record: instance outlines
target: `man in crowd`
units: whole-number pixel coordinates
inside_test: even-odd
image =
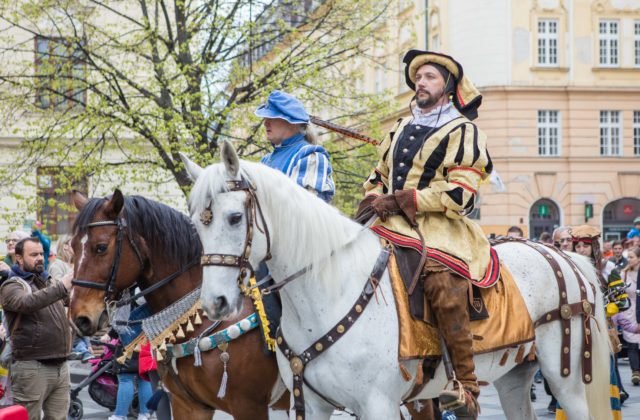
[[[0,286],[0,301],[6,316],[7,330],[10,334],[13,351],[13,362],[11,366],[12,391],[15,403],[23,405],[29,413],[29,420],[39,420],[43,410],[45,418],[55,420],[66,420],[70,397],[70,377],[66,360],[69,354],[71,345],[71,334],[63,303],[71,286],[72,272],[58,282],[52,281],[44,269],[44,251],[39,239],[30,237],[20,240],[15,247],[16,264],[12,266],[12,276]]]
[[[554,230],[553,235],[553,242],[555,246],[563,251],[572,251],[572,239],[569,227],[565,226],[560,226]]]
[[[626,267],[629,261],[623,255],[624,248],[622,242],[623,241],[615,241],[612,246],[613,256],[608,260],[615,264],[615,266],[619,271]]]
[[[486,148],[486,135],[470,120],[476,117],[482,97],[463,73],[462,66],[450,56],[427,51],[411,50],[404,56],[406,84],[415,92],[416,106],[412,108],[412,116],[398,122],[379,149],[381,159],[365,184],[366,195],[360,206],[357,218],[372,209],[379,218],[371,228],[400,247],[428,253],[428,259],[423,269],[424,281],[416,281],[416,293],[422,292],[449,351],[457,379],[462,384],[464,399],[458,400],[458,390],[445,390],[440,393],[441,407],[454,411],[458,419],[476,419],[478,414],[477,398],[479,391],[473,359],[472,340],[469,327],[468,300],[469,280],[491,282],[496,273],[488,268],[495,262],[487,240],[481,228],[466,216],[474,209],[476,195],[480,182],[488,177],[492,170],[492,163]]]

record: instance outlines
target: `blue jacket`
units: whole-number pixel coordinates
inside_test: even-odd
[[[322,146],[312,145],[306,141],[304,135],[300,133],[293,136],[274,148],[273,152],[263,157],[261,163],[282,172],[304,188],[314,190],[319,197],[326,201],[330,202],[335,193],[335,188],[332,176],[332,169],[327,151]]]

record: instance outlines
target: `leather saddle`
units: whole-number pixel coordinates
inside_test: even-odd
[[[423,267],[419,267],[421,256],[419,252],[412,248],[408,248],[395,246],[394,251],[400,274],[407,290],[410,290],[411,283],[417,270],[423,270]],[[425,273],[421,272],[420,278],[411,294],[409,294],[409,304],[412,317],[417,320],[426,320],[425,309],[426,304],[424,296],[424,287]],[[470,289],[468,305],[470,320],[473,321],[487,319],[489,314],[485,305],[478,287],[469,282]]]

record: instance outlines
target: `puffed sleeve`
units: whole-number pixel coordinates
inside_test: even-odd
[[[332,169],[329,158],[328,152],[320,146],[312,146],[303,147],[295,158],[295,163],[289,172],[289,176],[304,188],[316,193],[319,197],[328,202],[330,202],[335,193],[335,186],[332,177]]]
[[[365,192],[365,196],[370,195],[381,195],[389,193],[389,184],[388,180],[389,172],[389,168],[387,162],[388,155],[392,145],[392,141],[395,135],[401,128],[403,119],[399,119],[380,145],[378,145],[377,150],[379,157],[378,162],[363,185]]]
[[[448,217],[459,218],[473,210],[477,191],[482,180],[488,177],[492,169],[492,163],[486,148],[486,135],[470,122],[462,125],[449,134],[446,152],[443,162],[443,168],[445,176],[445,181],[435,182],[425,189],[417,191],[416,198],[418,212],[435,211],[445,211]]]

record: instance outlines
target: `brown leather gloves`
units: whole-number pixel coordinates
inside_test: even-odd
[[[360,203],[356,215],[354,219],[358,222],[362,224],[366,223],[375,213],[384,223],[388,217],[393,215],[404,214],[409,222],[412,226],[416,226],[416,216],[417,210],[416,205],[415,192],[414,188],[409,190],[402,190],[396,191],[393,195],[389,194],[385,195],[367,195]]]
[[[409,189],[407,190],[401,190],[395,191],[394,195],[396,199],[397,204],[404,214],[411,225],[411,226],[415,226],[417,224],[416,219],[417,210],[416,197],[415,198],[416,191],[413,189]]]
[[[372,207],[375,212],[382,221],[385,222],[388,216],[399,214],[401,213],[401,209],[397,203],[395,195],[383,195],[377,197],[372,203]]]
[[[372,202],[377,198],[377,195],[366,195],[363,199],[359,204],[354,220],[359,223],[363,225],[365,224],[373,217],[374,213],[372,206]]]

